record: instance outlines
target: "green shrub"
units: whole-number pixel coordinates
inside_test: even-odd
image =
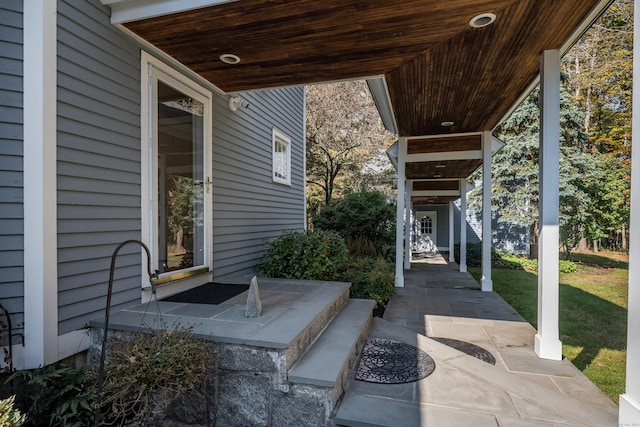
[[[394,204],[388,202],[385,196],[379,191],[362,188],[357,192],[350,193],[343,200],[325,207],[313,218],[313,225],[317,229],[337,231],[345,240],[354,240],[363,238],[374,243],[378,252],[386,245],[393,245],[395,238],[395,220],[396,210]]]
[[[310,280],[338,280],[338,275],[348,258],[348,251],[343,238],[334,232],[317,230],[313,232],[287,232],[270,244],[260,264],[260,269],[269,277]]]
[[[482,266],[482,242],[478,243],[467,243],[466,262],[468,266]],[[454,254],[456,262],[460,263],[460,244],[457,242],[454,246]],[[500,257],[492,247],[492,252],[491,257],[493,262],[499,261]]]
[[[17,408],[14,408],[15,396],[14,394],[8,398],[0,401],[0,427],[19,427],[23,425],[26,421],[26,415],[22,414]]]
[[[86,369],[69,367],[62,364],[57,364],[31,370],[18,371],[11,376],[8,381],[17,380],[22,381],[23,385],[20,390],[21,395],[21,401],[26,401],[29,407],[26,412],[27,418],[33,426],[74,426],[81,427],[93,424],[95,400],[94,383],[87,373]]]
[[[524,256],[520,255],[504,253],[499,253],[499,259],[497,263],[502,267],[506,269],[521,269],[531,271],[538,271],[538,259],[530,259]],[[559,273],[572,273],[577,271],[577,264],[571,261],[563,260],[559,260]]]
[[[351,282],[350,295],[353,298],[373,299],[379,304],[385,305],[395,293],[394,282],[395,278],[394,267],[382,258],[355,257],[349,260],[345,267],[341,277],[341,281]]]

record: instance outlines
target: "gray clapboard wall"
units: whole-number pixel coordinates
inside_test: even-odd
[[[23,283],[24,279],[23,240],[24,221],[23,200],[23,33],[22,0],[3,0],[0,4],[0,302],[11,314],[14,331],[21,334],[24,319],[23,312]]]
[[[303,86],[248,93],[239,95],[250,103],[249,109],[232,112],[226,107],[227,97],[215,95],[213,125],[213,217],[214,221],[213,252],[214,279],[222,281],[226,277],[255,272],[259,261],[264,252],[265,243],[278,237],[286,230],[302,230],[304,226],[304,131],[305,111]],[[278,129],[291,139],[291,186],[275,183],[272,179],[272,128]]]
[[[139,47],[109,23],[109,9],[96,1],[68,1],[58,0],[58,130],[57,134],[58,266],[58,297],[59,335],[84,327],[89,320],[102,316],[104,311],[111,254],[117,244],[126,239],[140,239],[140,58]],[[112,302],[114,309],[140,302],[140,247],[129,245],[120,252]]]

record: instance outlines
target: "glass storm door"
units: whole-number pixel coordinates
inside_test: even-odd
[[[212,170],[207,163],[210,140],[206,138],[210,100],[174,78],[156,69],[152,69],[152,98],[153,147],[151,155],[153,187],[150,191],[152,219],[150,234],[155,268],[162,274],[180,271],[198,271],[208,268],[208,241],[210,237],[209,204],[210,179],[207,172]]]

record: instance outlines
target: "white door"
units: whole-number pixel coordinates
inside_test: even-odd
[[[415,251],[420,252],[437,252],[437,212],[433,211],[426,211],[420,212],[419,210],[416,214],[415,227],[416,225],[416,238]]]

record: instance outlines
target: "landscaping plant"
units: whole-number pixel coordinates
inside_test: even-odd
[[[348,251],[343,238],[335,232],[318,230],[313,232],[287,232],[271,243],[261,261],[260,268],[268,277],[309,280],[339,280],[339,275],[348,259]]]

